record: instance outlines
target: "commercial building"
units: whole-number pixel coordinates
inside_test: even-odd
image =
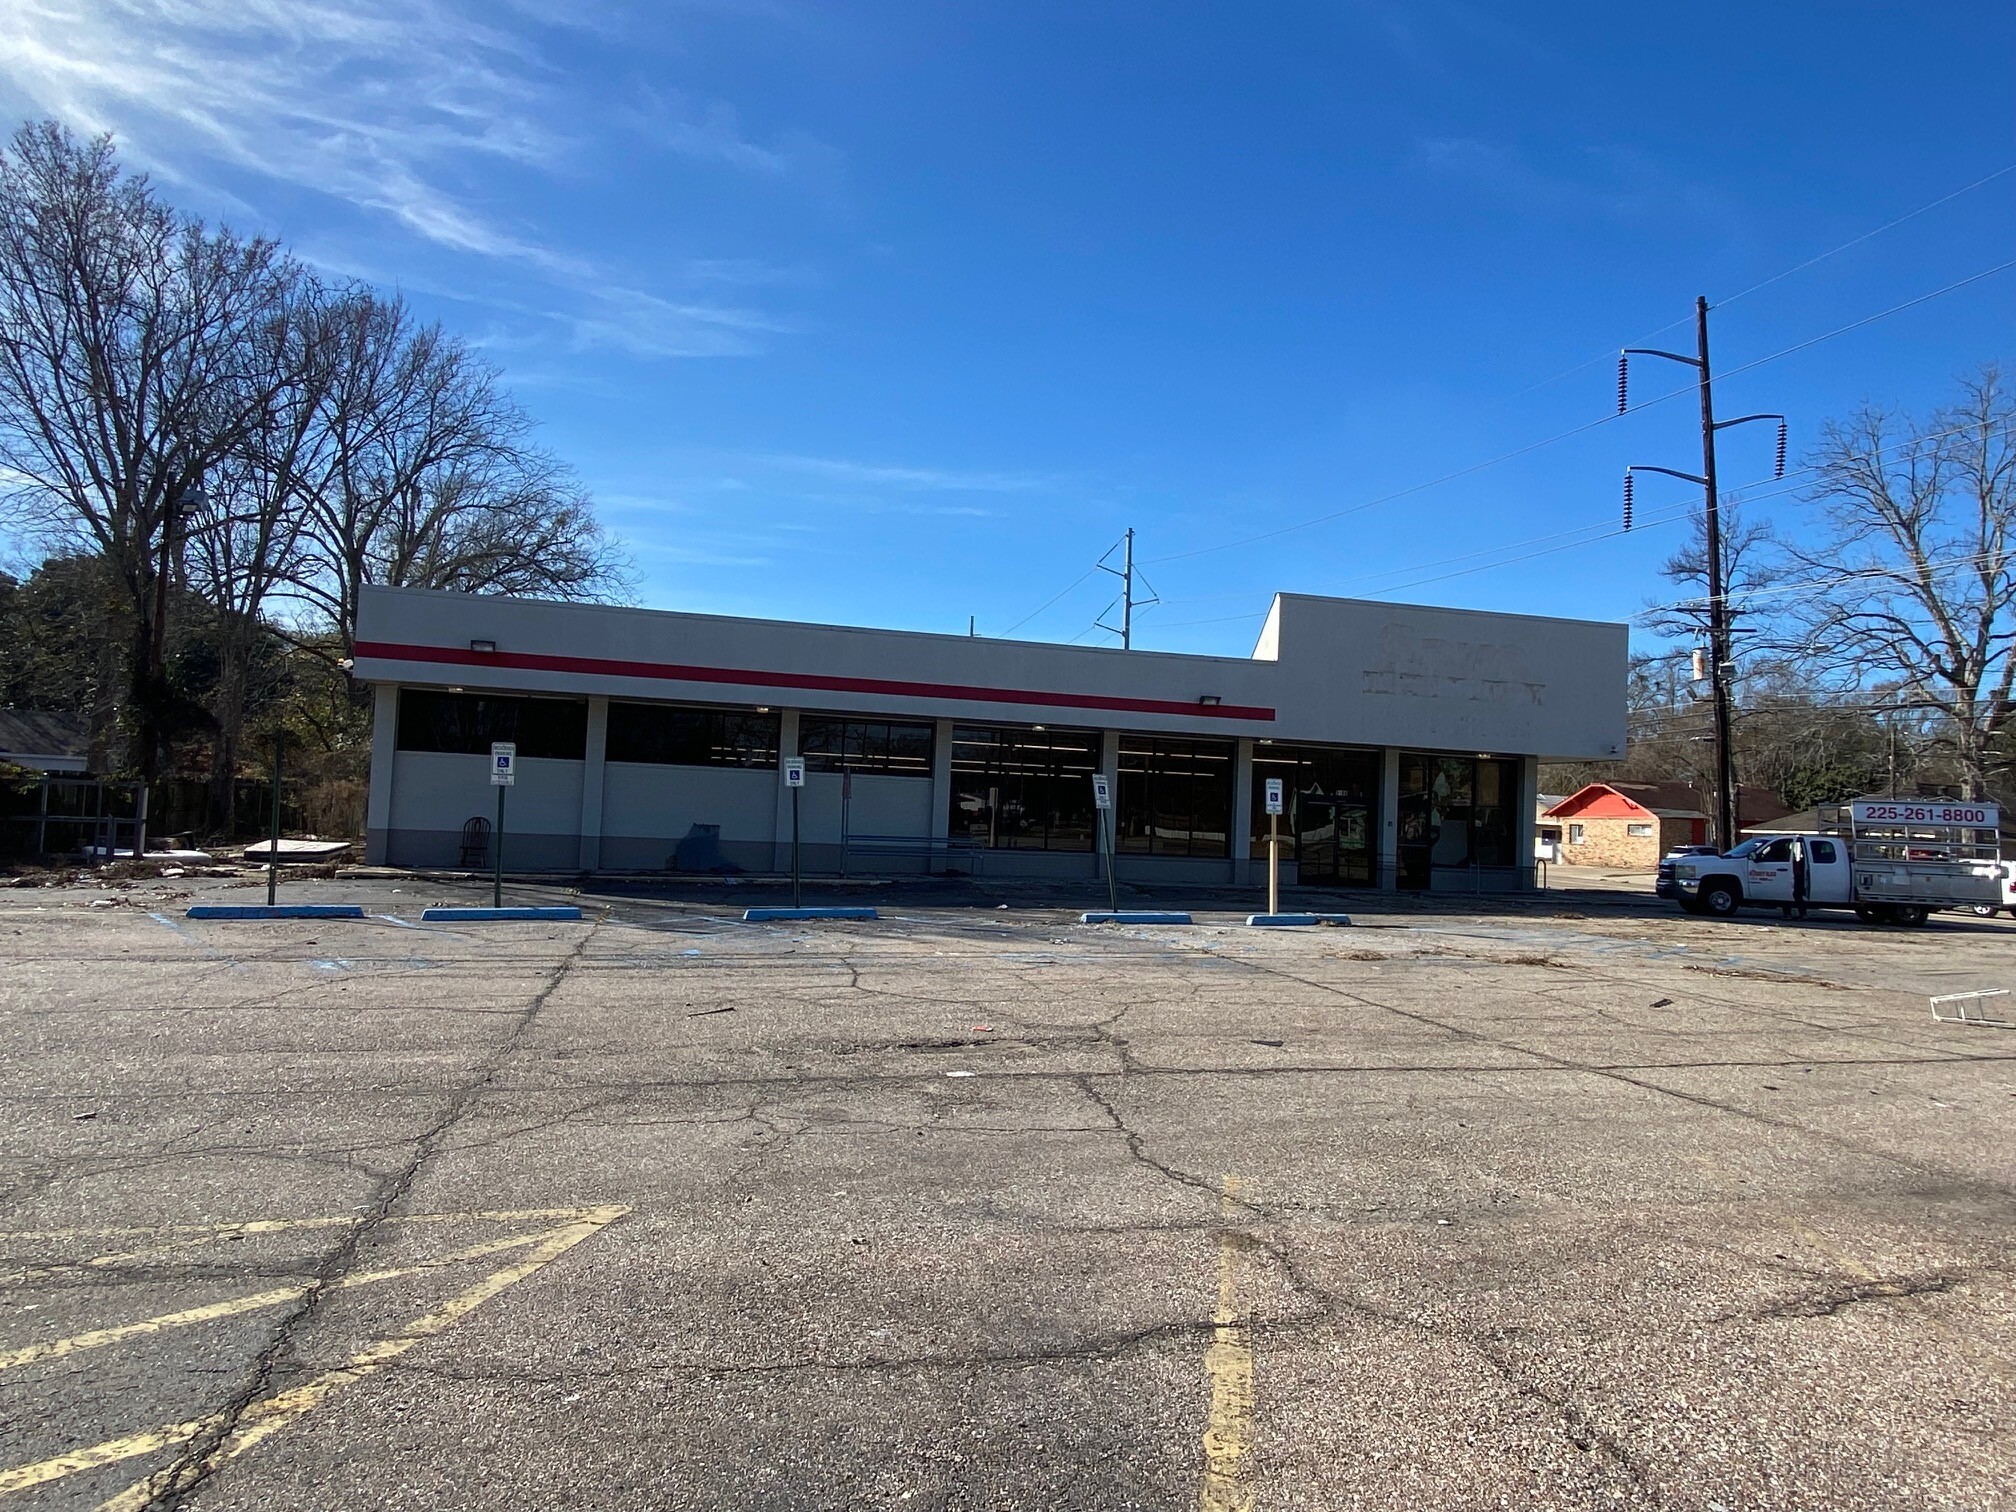
[[[1282,777],[1290,811],[1281,819],[1286,882],[1415,889],[1511,889],[1531,885],[1536,761],[1617,758],[1624,750],[1627,635],[1622,625],[1280,594],[1248,659],[1092,648],[397,589],[365,589],[360,605],[354,673],[377,688],[367,843],[373,861],[431,868],[463,861],[466,822],[492,812],[487,756],[493,740],[516,742],[519,774],[508,801],[506,865],[520,870],[776,870],[789,867],[794,798],[780,778],[781,757],[802,754],[809,768],[798,820],[807,872],[961,871],[996,877],[1097,878],[1105,845],[1091,774],[1114,778],[1113,843],[1120,877],[1149,881],[1246,884],[1265,875],[1265,779]]]

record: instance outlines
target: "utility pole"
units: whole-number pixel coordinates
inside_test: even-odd
[[[1708,304],[1704,296],[1698,296],[1696,311],[1705,506],[1705,531],[1709,600],[1711,680],[1715,742],[1716,796],[1719,845],[1725,852],[1737,843],[1738,821],[1734,781],[1731,720],[1728,680],[1733,669],[1720,526],[1708,324]],[[1778,471],[1782,477],[1782,450]]]
[[[1134,588],[1136,575],[1133,554],[1135,531],[1129,526],[1120,545],[1123,551],[1123,567],[1117,568],[1108,565],[1104,557],[1096,564],[1097,568],[1120,578],[1122,582],[1122,593],[1117,601],[1122,611],[1121,624],[1116,627],[1105,623],[1102,619],[1096,622],[1097,627],[1120,636],[1122,650],[1131,650],[1131,632],[1132,616],[1136,607],[1144,607],[1161,602],[1143,576],[1142,583],[1150,591],[1147,598],[1136,598]],[[1110,547],[1107,556],[1112,554]]]
[[[1709,673],[1713,706],[1715,790],[1714,798],[1715,844],[1724,852],[1735,844],[1738,832],[1729,683],[1734,671],[1720,522],[1715,437],[1720,430],[1760,420],[1776,420],[1778,427],[1774,477],[1783,478],[1787,438],[1786,420],[1782,414],[1751,414],[1720,422],[1714,420],[1708,328],[1709,304],[1703,295],[1696,302],[1697,356],[1652,349],[1627,349],[1620,355],[1618,375],[1618,413],[1627,411],[1628,356],[1654,356],[1696,368],[1700,399],[1703,472],[1699,475],[1648,465],[1627,466],[1624,483],[1624,529],[1631,528],[1634,472],[1655,472],[1703,486],[1709,633]]]

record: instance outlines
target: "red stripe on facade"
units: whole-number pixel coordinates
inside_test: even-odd
[[[607,676],[995,703],[1271,722],[1277,717],[1274,708],[1088,695],[966,685],[774,672],[516,652],[479,652],[458,648],[359,641],[354,647],[355,658]]]

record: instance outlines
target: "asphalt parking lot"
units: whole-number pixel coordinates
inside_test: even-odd
[[[454,885],[385,879],[293,883],[296,896],[363,902],[364,922],[204,923],[182,917],[190,897],[253,898],[194,881],[0,892],[0,1508],[254,1509],[849,1508],[1987,1508],[2016,1506],[2015,1031],[1934,1024],[1928,994],[2016,985],[2016,927],[1951,920],[1908,932],[1537,900],[1514,908],[1365,905],[1351,929],[1261,932],[1211,910],[1192,929],[1085,927],[1054,901],[895,894],[878,923],[745,926],[726,893],[592,895],[581,924],[418,925]]]

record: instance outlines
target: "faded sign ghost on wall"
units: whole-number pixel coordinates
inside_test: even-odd
[[[1545,684],[1528,671],[1523,650],[1515,645],[1422,635],[1405,620],[1387,625],[1376,662],[1363,670],[1362,691],[1367,694],[1511,705],[1543,705]]]

